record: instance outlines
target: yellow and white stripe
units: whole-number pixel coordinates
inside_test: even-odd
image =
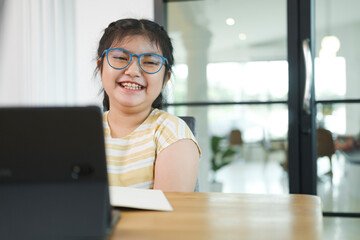
[[[143,123],[134,131],[127,136],[122,138],[112,138],[110,134],[110,129],[107,120],[108,111],[103,114],[103,120],[107,161],[107,166],[110,186],[123,186],[141,188],[152,188],[154,176],[154,165],[157,154],[170,145],[181,139],[190,139],[194,141],[199,149],[198,144],[191,131],[183,120],[162,110],[154,109]]]

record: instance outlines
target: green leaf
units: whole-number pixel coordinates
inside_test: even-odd
[[[211,139],[211,149],[213,153],[213,154],[217,154],[220,150],[220,141],[224,138],[216,136],[212,136]]]
[[[222,154],[222,158],[230,157],[234,155],[234,154],[237,152],[230,148],[226,149]]]

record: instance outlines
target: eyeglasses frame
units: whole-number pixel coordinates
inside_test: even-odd
[[[132,61],[133,56],[136,56],[138,59],[138,64],[142,71],[149,74],[154,74],[160,71],[162,67],[164,64],[168,65],[168,61],[167,58],[155,53],[151,53],[133,54],[131,53],[127,50],[120,48],[111,48],[109,49],[104,50],[101,57],[103,57],[105,53],[106,54],[106,58],[108,63],[111,67],[115,69],[120,70],[124,69],[128,67]],[[112,51],[110,50],[120,50],[126,52],[130,55],[130,59],[128,63],[125,67],[121,68],[117,68],[112,66],[108,58],[108,52]],[[161,66],[158,71],[152,73],[150,72],[145,71],[142,67],[140,61],[141,56],[146,55],[148,54],[155,55],[160,57],[162,60]]]

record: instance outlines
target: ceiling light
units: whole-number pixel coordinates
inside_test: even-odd
[[[246,34],[242,33],[241,32],[238,36],[240,40],[246,40],[247,37]]]
[[[321,42],[321,48],[319,54],[320,57],[336,57],[336,55],[340,48],[340,41],[336,36],[332,35],[328,35],[324,37]]]
[[[227,18],[226,20],[226,24],[230,26],[231,26],[235,24],[235,20],[232,18]]]

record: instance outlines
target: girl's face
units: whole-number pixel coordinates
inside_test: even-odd
[[[167,83],[168,77],[164,82],[165,66],[162,66],[161,70],[154,74],[148,74],[141,69],[138,63],[138,58],[134,55],[130,64],[130,65],[125,68],[120,70],[112,68],[108,63],[104,54],[103,66],[101,76],[103,87],[109,97],[110,104],[110,108],[120,108],[132,112],[144,111],[151,110],[151,106],[153,102],[161,92],[163,87]],[[126,50],[133,54],[154,53],[162,55],[162,52],[146,38],[142,36],[127,36],[119,43],[113,44],[110,48],[121,48]]]

